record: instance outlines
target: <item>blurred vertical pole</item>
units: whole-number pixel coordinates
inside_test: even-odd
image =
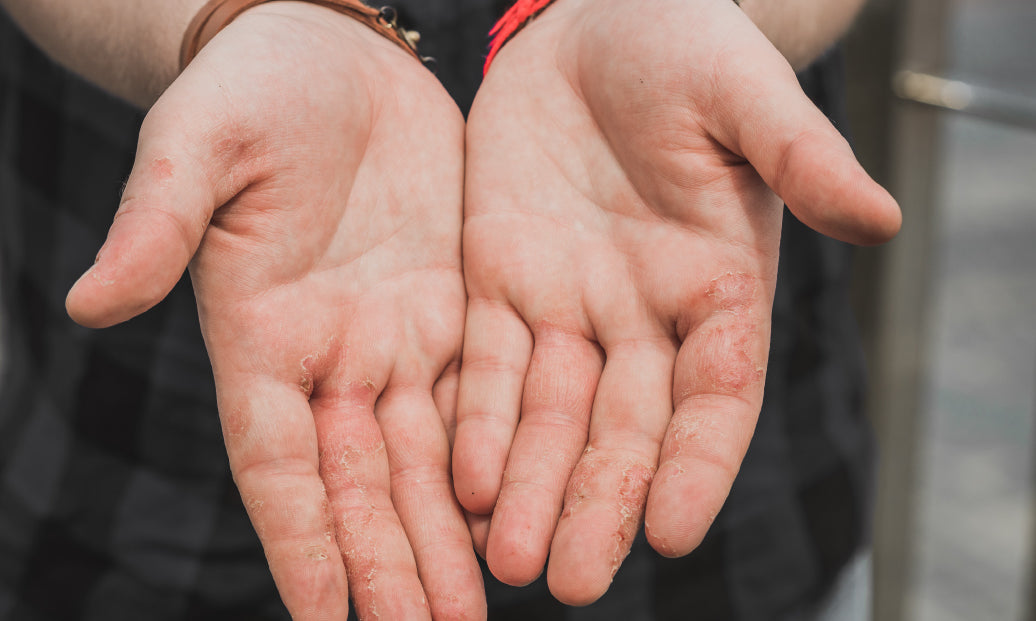
[[[871,381],[868,408],[877,433],[880,452],[874,521],[874,621],[906,621],[911,619],[911,587],[916,565],[915,533],[919,459],[923,425],[919,415],[921,390],[926,379],[926,319],[931,315],[930,304],[934,202],[940,135],[938,114],[932,109],[892,99],[891,80],[896,70],[907,68],[939,75],[943,67],[947,0],[872,0],[848,40],[850,69],[849,100],[859,156],[870,172],[894,194],[904,211],[904,225],[897,239],[877,251],[860,251],[854,295],[864,337]]]
[[[1023,582],[1023,586],[1028,583],[1028,596],[1023,605],[1025,609],[1023,616],[1023,621],[1036,621],[1036,425],[1034,425],[1030,456],[1032,477],[1029,488],[1030,498],[1030,509],[1029,514],[1030,526],[1029,557],[1027,581]],[[1036,421],[1036,403],[1034,401],[1033,420]]]

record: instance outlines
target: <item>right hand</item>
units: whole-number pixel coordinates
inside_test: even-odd
[[[249,10],[216,36],[156,103],[142,126],[136,161],[116,217],[95,265],[72,288],[67,303],[70,315],[85,326],[103,327],[129,319],[165,298],[189,262],[206,344],[211,359],[230,466],[284,602],[295,619],[345,619],[350,590],[361,618],[485,618],[481,576],[449,475],[449,447],[444,422],[453,416],[465,304],[460,252],[464,135],[462,115],[433,76],[399,48],[352,18],[312,4],[275,1]]]

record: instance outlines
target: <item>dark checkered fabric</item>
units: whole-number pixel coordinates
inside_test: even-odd
[[[0,387],[0,619],[13,621],[266,620],[287,619],[229,474],[215,409],[214,391],[189,282],[181,282],[162,305],[123,325],[99,332],[78,328],[64,315],[63,296],[102,243],[132,160],[141,115],[47,61],[0,12],[0,285],[2,289],[3,369]],[[866,538],[871,441],[861,415],[861,360],[847,300],[848,249],[786,218],[764,410],[751,449],[727,504],[701,548],[681,560],[661,559],[640,540],[603,600],[585,609],[565,608],[550,597],[542,580],[524,589],[506,587],[486,576],[491,620],[804,620]],[[423,51],[438,56],[440,77],[466,109],[478,84],[486,31],[504,3],[487,0],[414,0],[400,3],[402,16],[421,29]],[[837,118],[839,60],[831,56],[802,76],[807,90]]]

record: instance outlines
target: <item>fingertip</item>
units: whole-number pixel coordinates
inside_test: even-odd
[[[841,241],[858,245],[874,245],[886,242],[896,235],[901,225],[902,217],[898,204],[887,191],[874,181],[860,165],[848,144],[832,130],[807,132],[788,146],[779,174],[774,179],[773,187],[797,218],[818,232]]]
[[[93,329],[102,329],[124,322],[144,312],[166,296],[167,291],[151,295],[146,294],[137,299],[125,293],[126,287],[117,287],[118,283],[95,264],[84,273],[69,290],[65,302],[66,311],[70,318],[81,326]]]
[[[96,312],[97,304],[91,295],[92,284],[87,280],[93,278],[94,266],[91,266],[72,286],[66,296],[65,303],[66,312],[73,321],[86,328],[99,329],[112,325]]]
[[[623,552],[614,554],[608,553],[609,558],[603,562],[595,552],[600,545],[600,540],[586,532],[580,533],[569,532],[566,539],[556,538],[547,567],[547,579],[548,587],[553,596],[565,605],[581,607],[592,604],[605,594],[610,586],[615,573],[628,552],[628,546],[624,546]]]
[[[548,588],[554,597],[563,604],[575,607],[584,607],[592,604],[601,598],[607,591],[612,581],[606,581],[603,585],[598,582],[575,581],[570,579],[570,576],[563,576],[568,570],[552,571],[553,563],[548,567],[547,574]]]
[[[462,446],[459,442],[454,452],[453,462],[454,492],[462,507],[469,513],[483,515],[490,514],[494,509],[500,490],[499,481],[495,485],[484,476],[484,472],[476,466],[474,462],[458,449]]]
[[[682,557],[690,553],[700,545],[714,521],[726,497],[725,489],[707,483],[709,477],[703,472],[700,477],[687,477],[683,467],[671,461],[660,466],[646,503],[644,529],[648,544],[663,556],[670,558]]]
[[[510,425],[501,425],[497,419],[486,416],[465,416],[459,418],[452,458],[452,470],[456,497],[464,509],[474,514],[489,514],[494,510],[501,489],[502,478],[514,432]]]
[[[481,569],[471,548],[467,546],[461,566],[451,567],[449,563],[437,563],[428,570],[437,575],[433,578],[422,573],[422,579],[429,597],[429,602],[433,619],[464,621],[475,621],[487,618],[488,609]]]
[[[649,518],[645,520],[645,537],[649,545],[661,555],[667,558],[678,558],[688,554],[698,547],[704,538],[704,533],[700,536],[682,537],[677,536],[668,529],[657,529],[651,525],[653,521]],[[649,508],[648,514],[656,513]]]
[[[871,246],[883,244],[893,239],[901,230],[903,219],[902,212],[896,200],[882,187],[876,183],[872,182],[873,186],[871,190],[872,197],[869,204],[873,205],[873,214],[870,220],[870,226],[863,235],[853,242],[858,245],[865,246]]]
[[[66,298],[66,310],[71,318],[82,326],[93,328],[105,328],[128,320],[150,309],[164,299],[180,280],[199,242],[203,231],[197,231],[197,239],[185,239],[179,226],[166,216],[153,216],[157,212],[144,209],[128,209],[125,202],[110,229],[107,240],[95,263],[73,284]]]
[[[488,609],[481,571],[469,548],[468,553],[471,557],[470,563],[464,563],[464,569],[458,573],[458,568],[434,567],[431,571],[440,572],[440,579],[430,583],[426,576],[422,578],[427,596],[432,618],[453,621],[477,621],[487,618]],[[453,578],[445,578],[448,572]]]
[[[511,586],[522,587],[532,583],[542,574],[546,560],[546,551],[535,546],[520,532],[516,533],[509,530],[491,528],[487,543],[486,561],[490,571],[497,580]]]
[[[436,620],[461,621],[480,621],[488,618],[488,607],[484,595],[478,599],[466,598],[451,594],[431,607],[432,618]]]

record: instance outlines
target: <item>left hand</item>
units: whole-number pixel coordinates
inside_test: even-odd
[[[761,407],[784,200],[799,219],[824,234],[855,243],[880,243],[895,234],[901,218],[895,201],[866,175],[841,136],[803,94],[787,62],[732,2],[720,0],[668,0],[636,5],[621,0],[559,0],[517,34],[498,55],[468,117],[464,244],[465,270],[469,299],[453,464],[458,499],[474,515],[472,529],[494,575],[509,584],[525,584],[539,575],[550,553],[547,577],[552,593],[565,603],[586,604],[602,596],[631,544],[643,515],[650,544],[667,556],[685,555],[698,545],[724,501],[748,445]]]

